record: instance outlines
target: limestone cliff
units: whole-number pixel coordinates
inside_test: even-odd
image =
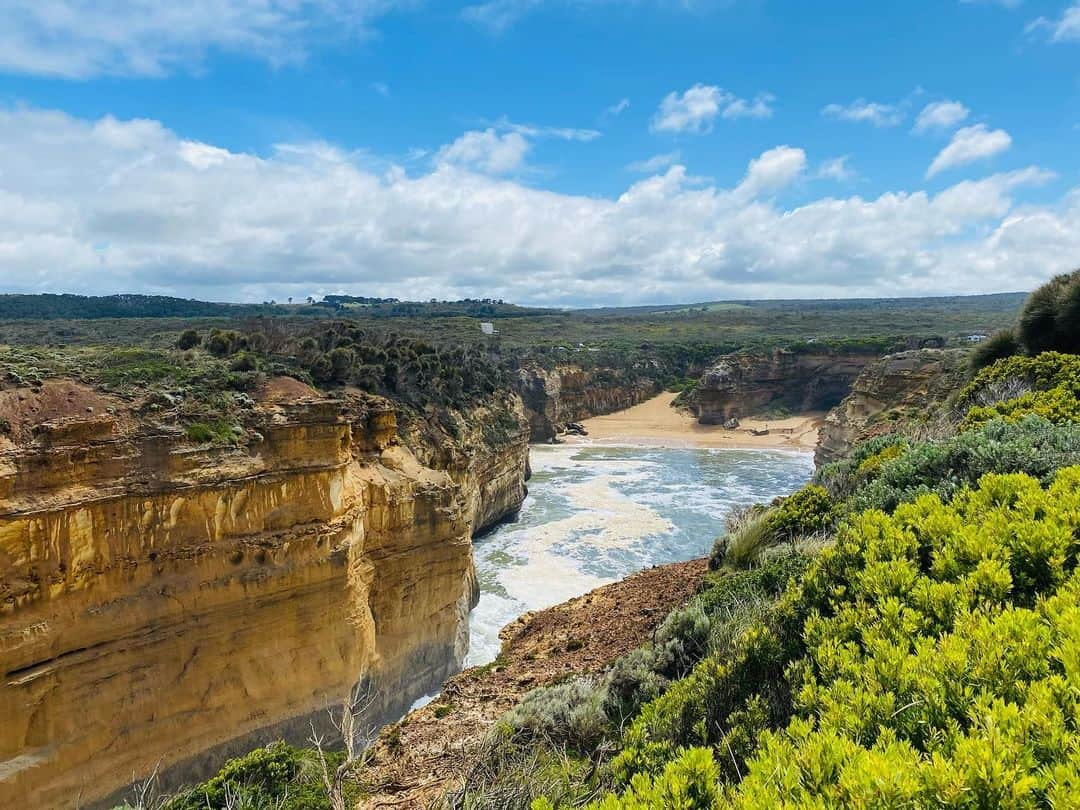
[[[528,365],[518,370],[516,388],[523,401],[530,424],[531,440],[535,442],[546,442],[555,437],[568,422],[577,422],[593,416],[606,414],[631,407],[658,393],[662,389],[653,377],[628,371],[604,368],[586,370],[576,365],[559,365],[550,370],[534,365]]]
[[[795,352],[778,349],[766,354],[746,352],[732,354],[719,358],[702,376],[696,389],[685,400],[702,424],[720,424],[733,417],[741,417],[773,410],[805,411],[826,410],[841,401],[860,372],[874,358],[867,354],[824,351],[819,353]]]
[[[820,431],[815,460],[820,465],[833,461],[843,456],[857,443],[876,436],[903,430],[910,433],[929,428],[948,396],[959,387],[966,371],[967,353],[962,350],[923,349],[889,355],[868,365],[853,383],[850,391],[840,404],[829,412]]]
[[[43,386],[0,391],[5,430],[0,436],[0,777],[0,807],[90,807],[158,767],[166,787],[204,777],[228,757],[280,736],[301,742],[358,683],[374,697],[364,722],[391,719],[459,668],[467,646],[467,614],[476,596],[470,541],[473,530],[516,511],[524,495],[528,432],[520,404],[513,397],[494,398],[476,415],[460,415],[461,435],[433,444],[423,429],[397,429],[397,412],[387,401],[361,395],[264,397],[254,404],[247,423],[249,441],[235,447],[193,445],[179,429],[152,423],[127,406],[78,385],[47,382]]]

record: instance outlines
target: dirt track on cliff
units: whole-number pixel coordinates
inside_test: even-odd
[[[502,652],[495,664],[466,670],[447,681],[440,697],[382,732],[362,777],[369,796],[360,806],[367,808],[425,808],[436,804],[446,791],[460,786],[463,765],[471,760],[485,732],[530,689],[556,681],[570,673],[587,674],[604,670],[615,659],[648,640],[657,625],[673,607],[685,602],[696,590],[706,572],[706,560],[655,567],[546,610],[526,614],[502,630]]]

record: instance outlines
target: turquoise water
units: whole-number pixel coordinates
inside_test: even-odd
[[[814,469],[811,454],[780,451],[581,445],[539,445],[531,449],[533,476],[519,519],[475,541],[474,553],[482,597],[470,620],[471,639],[467,667],[492,661],[499,652],[498,631],[522,613],[554,605],[652,565],[687,560],[706,554],[731,508],[790,493],[807,481]]]

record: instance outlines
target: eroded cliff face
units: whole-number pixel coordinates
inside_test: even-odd
[[[432,449],[420,431],[399,441],[395,411],[387,402],[365,397],[268,399],[255,405],[249,424],[261,439],[239,449],[191,445],[179,431],[155,427],[95,393],[69,385],[77,412],[33,423],[34,402],[57,399],[49,383],[43,389],[0,392],[25,418],[0,437],[0,767],[0,807],[92,806],[157,768],[166,787],[204,777],[231,756],[278,737],[302,742],[356,686],[371,695],[362,726],[391,719],[460,668],[467,646],[467,614],[477,596],[470,548],[473,529],[516,511],[524,495],[528,432],[521,406],[509,400],[487,405],[506,429],[485,439],[481,422],[463,415],[461,436]]]
[[[574,365],[559,365],[550,371],[534,365],[518,370],[516,388],[523,401],[530,426],[531,441],[546,442],[554,438],[568,422],[577,422],[593,416],[611,413],[631,407],[657,394],[661,390],[659,384],[647,376],[614,369],[600,369],[586,370]]]
[[[836,460],[847,454],[854,445],[873,437],[902,430],[909,432],[920,423],[928,430],[941,405],[960,385],[966,371],[967,353],[963,350],[923,349],[892,354],[875,361],[866,367],[854,382],[850,392],[839,405],[829,412],[820,431],[815,460],[819,466]]]
[[[737,353],[719,358],[702,376],[697,388],[688,399],[688,404],[703,424],[721,424],[730,419],[782,408],[791,411],[827,410],[841,401],[860,372],[874,358],[870,355],[827,352],[817,353],[797,353],[779,349],[767,354]]]

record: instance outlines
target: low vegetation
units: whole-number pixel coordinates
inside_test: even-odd
[[[1010,356],[1024,353],[1033,356],[1047,352],[1080,353],[1080,269],[1073,272],[1057,276],[1031,294],[1023,306],[1016,324],[1013,328],[999,331],[977,348],[972,355],[972,368],[977,370]]]
[[[737,514],[714,550],[709,588],[668,620],[694,640],[697,615],[707,620],[709,642],[671,671],[657,670],[658,643],[629,654],[591,687],[581,705],[598,706],[595,690],[626,699],[620,712],[607,712],[603,733],[588,751],[558,733],[520,736],[516,730],[517,709],[503,721],[504,745],[518,748],[474,795],[488,795],[507,779],[524,785],[533,762],[575,762],[530,803],[534,809],[897,807],[1069,807],[1080,804],[1080,669],[1076,653],[1080,648],[1080,358],[1068,352],[1046,351],[997,358],[946,404],[953,412],[938,436],[903,430],[864,442],[794,495]],[[717,615],[706,600],[718,582],[736,583],[794,559],[787,584]],[[572,716],[582,696],[568,690],[543,699],[560,702],[558,717]],[[1056,311],[1070,286],[1058,281]],[[1051,349],[1065,349],[1059,330]]]

